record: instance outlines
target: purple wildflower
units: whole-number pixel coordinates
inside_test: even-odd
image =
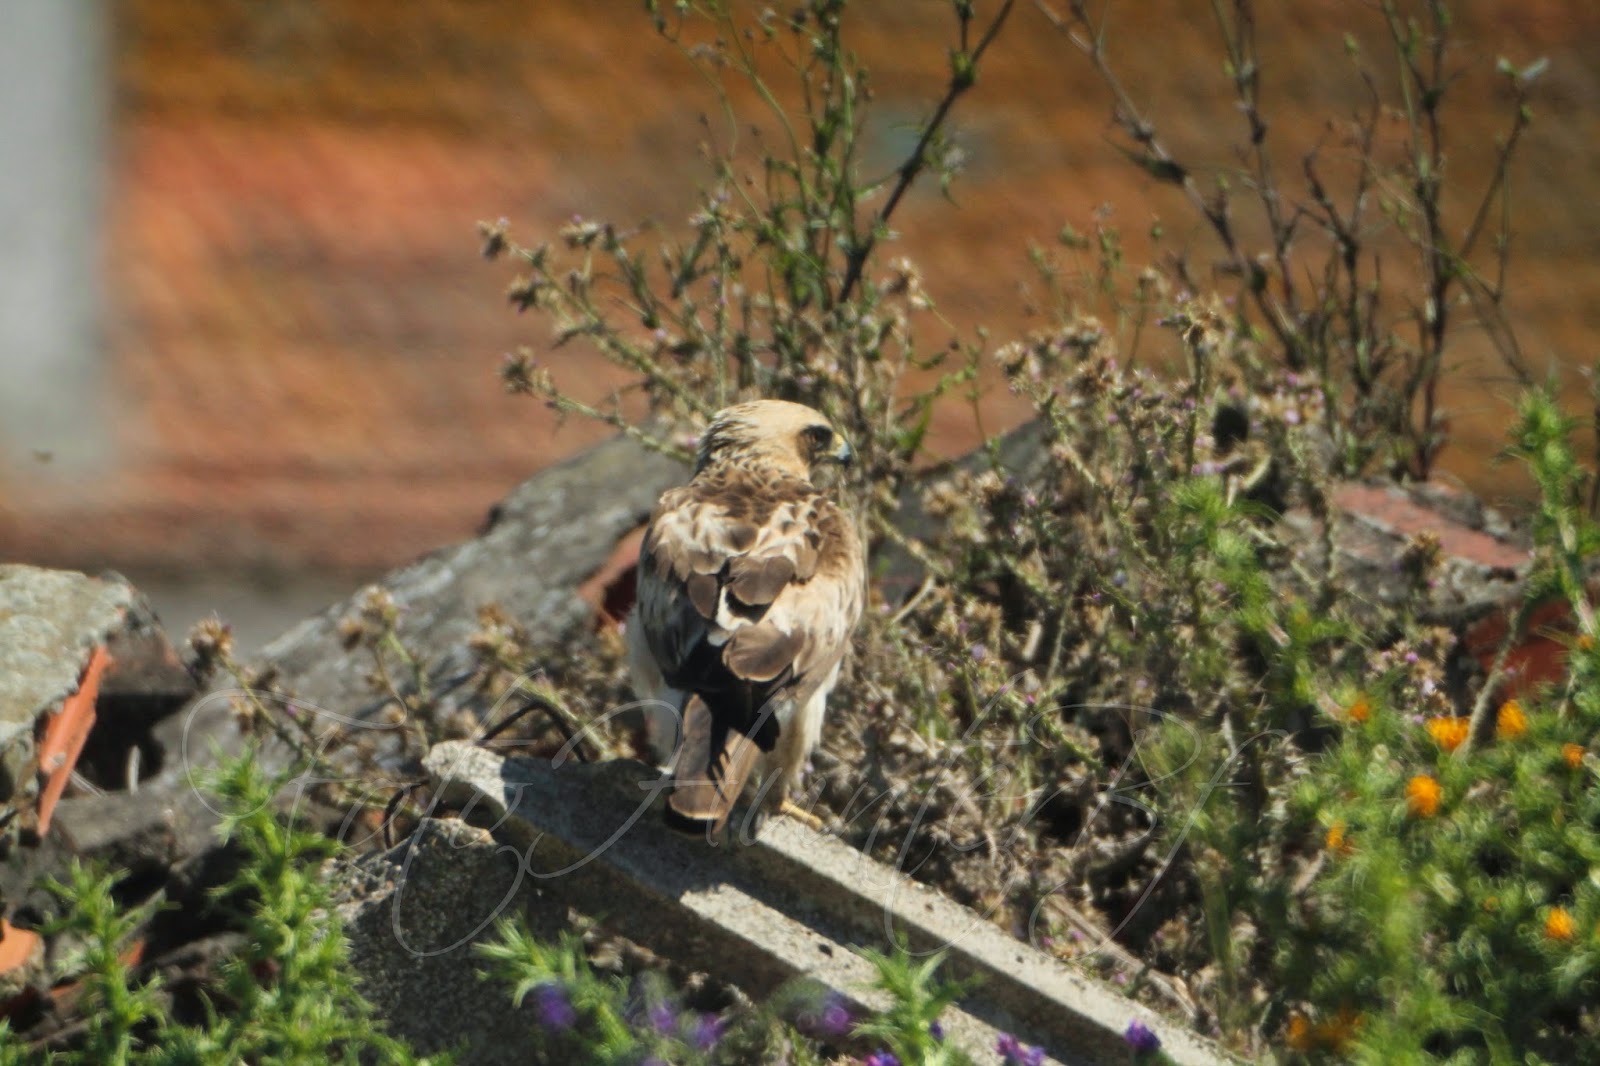
[[[535,1010],[541,1024],[547,1028],[556,1031],[563,1031],[570,1028],[577,1020],[577,1013],[566,992],[561,986],[552,983],[539,986],[534,992]]]
[[[852,1026],[853,1019],[843,999],[838,993],[829,991],[816,1011],[803,1014],[800,1019],[803,1028],[813,1035],[825,1039],[836,1040],[848,1034]]]
[[[942,1042],[945,1037],[945,1032],[942,1025],[938,1021],[934,1021],[929,1024],[929,1035],[936,1041]]]
[[[698,1016],[690,1034],[690,1043],[698,1050],[703,1052],[711,1050],[720,1040],[724,1034],[725,1022],[716,1015],[707,1013]]]
[[[891,1052],[887,1050],[881,1050],[869,1056],[865,1061],[864,1066],[901,1066],[900,1060]]]
[[[838,1040],[850,1032],[854,1021],[848,1007],[838,992],[828,991],[817,1005],[800,1013],[796,1019],[796,1023],[802,1031],[814,1037],[825,1040]]]
[[[1149,1028],[1138,1020],[1133,1020],[1128,1025],[1123,1035],[1124,1039],[1131,1049],[1138,1055],[1152,1054],[1160,1048],[1161,1042],[1158,1036]]]
[[[669,1003],[661,1002],[650,1007],[647,1012],[647,1018],[651,1028],[656,1032],[664,1035],[676,1032],[677,1024],[677,1017],[673,1008]]]
[[[1022,1043],[1009,1033],[1002,1033],[997,1043],[997,1050],[1006,1066],[1041,1066],[1044,1058],[1044,1049],[1036,1047],[1031,1047]]]

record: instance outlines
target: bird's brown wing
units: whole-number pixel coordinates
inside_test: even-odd
[[[664,494],[641,548],[639,617],[666,684],[689,695],[684,707],[683,739],[673,763],[675,786],[668,803],[669,819],[686,828],[721,827],[760,755],[775,748],[785,712],[808,697],[842,658],[861,609],[862,566],[860,542],[849,519],[804,479],[773,478],[736,466],[702,473],[692,484]]]

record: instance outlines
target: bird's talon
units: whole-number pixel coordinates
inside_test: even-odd
[[[777,812],[778,814],[787,816],[801,822],[818,833],[825,831],[825,823],[821,818],[811,812],[800,807],[786,798],[779,805]]]

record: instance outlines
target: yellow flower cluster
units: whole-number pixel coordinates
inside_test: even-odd
[[[1442,787],[1436,779],[1428,775],[1418,775],[1411,778],[1404,789],[1409,811],[1412,815],[1423,818],[1432,818],[1439,812],[1442,796]]]
[[[1584,746],[1574,743],[1565,743],[1561,750],[1563,760],[1568,767],[1575,770],[1582,766],[1585,750]]]
[[[1524,735],[1528,728],[1528,721],[1518,700],[1510,699],[1501,705],[1497,714],[1496,727],[1497,737],[1502,740],[1513,740]]]
[[[1464,717],[1449,715],[1428,718],[1424,723],[1424,728],[1441,749],[1447,752],[1454,752],[1468,737],[1470,730],[1470,720]],[[1505,741],[1513,740],[1525,735],[1528,729],[1528,719],[1518,700],[1512,698],[1501,704],[1496,717],[1496,734],[1499,739]]]
[[[1424,724],[1425,729],[1438,745],[1446,752],[1453,752],[1465,741],[1470,729],[1470,721],[1466,718],[1454,716],[1429,717]]]
[[[1576,934],[1576,923],[1570,912],[1563,907],[1557,906],[1551,909],[1545,918],[1544,931],[1546,937],[1551,940],[1561,942],[1569,942],[1573,940]]]

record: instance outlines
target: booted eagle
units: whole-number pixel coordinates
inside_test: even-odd
[[[626,629],[635,692],[652,707],[652,739],[662,756],[671,755],[666,821],[678,829],[720,833],[753,770],[760,766],[762,804],[768,809],[784,808],[820,735],[826,701],[862,611],[865,577],[863,549],[853,520],[812,483],[813,470],[824,463],[848,464],[852,451],[817,411],[788,401],[755,401],[726,408],[716,416],[702,438],[691,482],[662,494],[640,548],[637,602]]]

